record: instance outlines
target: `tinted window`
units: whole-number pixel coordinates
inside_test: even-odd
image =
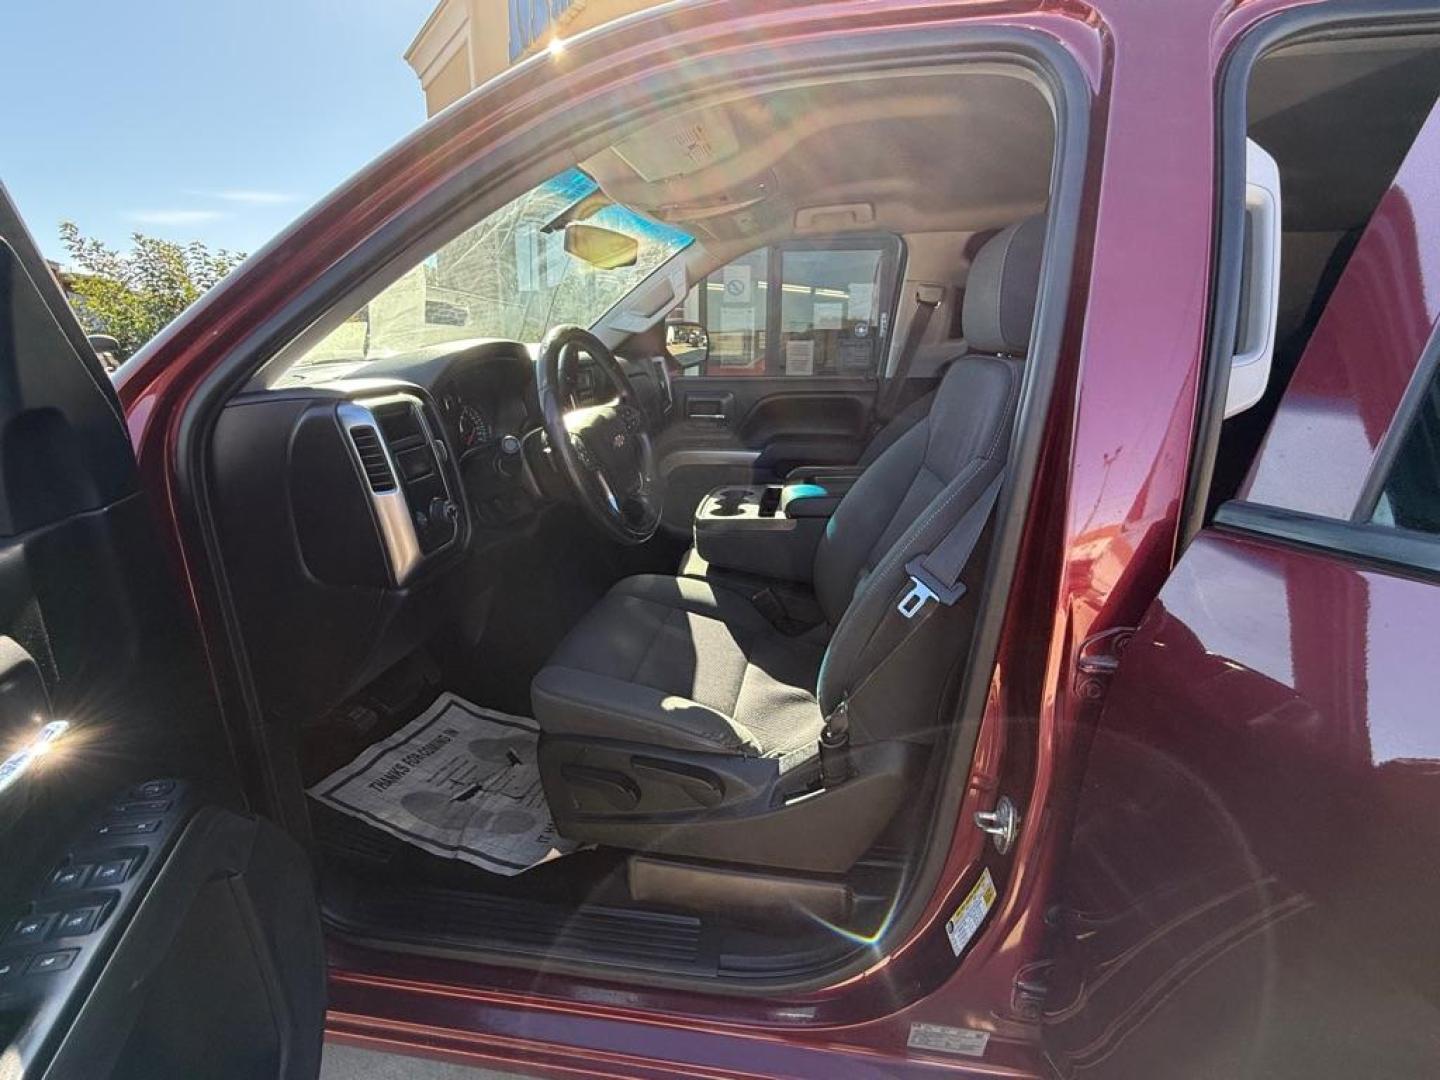
[[[736,260],[710,275],[705,282],[705,323],[709,336],[710,350],[706,374],[723,376],[761,374],[765,373],[768,287],[768,249],[760,249]]]
[[[1378,502],[1373,518],[1376,523],[1431,533],[1440,533],[1440,376],[1432,381],[1406,434]]]
[[[785,250],[782,254],[781,277],[781,359],[785,375],[869,376],[875,373],[877,350],[882,254],[876,249]]]
[[[900,245],[894,236],[873,236],[839,241],[796,243],[756,250],[711,273],[687,298],[682,317],[704,324],[709,337],[709,357],[703,367],[686,370],[686,374],[720,377],[773,375],[799,377],[873,377],[883,353],[893,306]]]

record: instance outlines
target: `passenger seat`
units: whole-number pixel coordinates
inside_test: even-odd
[[[980,249],[971,265],[961,315],[966,349],[941,365],[940,371],[959,360],[980,355],[1023,359],[1027,353],[1040,273],[1046,222],[1045,215],[1038,215],[1002,229]],[[928,416],[936,394],[933,390],[909,404],[872,436],[856,463],[850,466],[798,466],[786,476],[787,482],[822,482],[831,477],[847,487],[905,433]],[[680,562],[679,576],[705,578],[713,573],[692,545]]]

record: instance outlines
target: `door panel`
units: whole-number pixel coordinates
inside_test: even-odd
[[[1432,580],[1360,564],[1337,555],[1212,529],[1193,541],[1124,654],[1091,753],[1065,888],[1062,943],[1047,1038],[1054,1058],[1087,1076],[1433,1076],[1440,1065],[1440,926],[1433,914],[1440,888],[1440,730],[1434,705],[1433,654],[1440,627],[1440,587]]]
[[[236,753],[219,715],[192,621],[155,528],[154,511],[142,490],[113,389],[0,188],[0,567],[0,980],[0,1072],[17,1063],[25,1076],[315,1076],[325,997],[318,913],[306,860],[294,841],[248,813],[241,792]]]
[[[725,484],[773,483],[798,464],[847,465],[856,462],[869,438],[879,368],[888,352],[904,258],[903,244],[897,236],[856,234],[789,242],[752,251],[711,274],[689,292],[680,314],[707,327],[710,353],[698,373],[673,379],[674,407],[669,425],[657,442],[658,465],[666,481],[663,525],[676,533],[690,534],[695,507],[708,491]]]
[[[800,378],[791,377],[679,378],[673,380],[674,407],[671,422],[656,441],[657,465],[666,482],[664,525],[679,532],[689,533],[696,506],[705,493],[722,484],[777,483],[796,464],[846,465],[857,461],[868,438],[876,384],[872,379]]]

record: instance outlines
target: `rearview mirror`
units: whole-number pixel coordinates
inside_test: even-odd
[[[638,259],[639,243],[634,237],[600,226],[582,222],[570,222],[564,228],[564,247],[566,252],[588,264],[603,270],[613,269],[635,265]]]
[[[700,323],[676,320],[666,322],[666,348],[680,369],[685,370],[696,368],[702,365],[708,357],[709,348],[708,333]]]

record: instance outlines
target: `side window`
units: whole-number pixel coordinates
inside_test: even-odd
[[[1432,377],[1404,436],[1381,490],[1372,519],[1375,524],[1435,534],[1440,533],[1440,374]]]
[[[710,351],[704,374],[724,376],[765,374],[769,260],[770,248],[757,250],[733,261],[707,277],[703,290],[701,320],[709,333]]]
[[[791,243],[758,249],[711,273],[685,300],[685,316],[703,323],[709,336],[709,357],[702,367],[687,370],[687,375],[716,377],[761,376],[874,378],[888,341],[898,276],[901,246],[898,237],[886,235]]]
[[[780,336],[779,344],[784,375],[822,375],[865,377],[875,376],[880,322],[879,301],[883,253],[875,248],[787,250],[781,252]]]

